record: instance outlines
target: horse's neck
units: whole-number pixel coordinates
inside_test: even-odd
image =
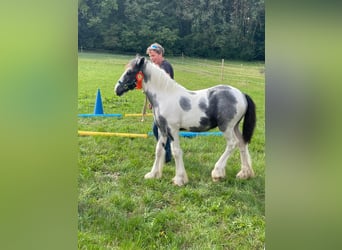
[[[147,84],[147,87],[150,91],[155,92],[163,92],[170,93],[177,91],[181,89],[184,89],[184,87],[175,82],[165,71],[157,66],[151,64],[150,66],[149,64],[149,69],[151,77]]]

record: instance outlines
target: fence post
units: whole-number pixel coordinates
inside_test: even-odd
[[[221,81],[223,81],[224,65],[224,59],[222,59],[221,66]]]

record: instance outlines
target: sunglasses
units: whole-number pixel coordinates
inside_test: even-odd
[[[161,49],[160,46],[156,45],[154,45],[154,44],[150,46],[150,49]]]

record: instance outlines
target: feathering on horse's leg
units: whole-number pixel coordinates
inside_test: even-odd
[[[227,142],[227,144],[224,152],[216,163],[214,168],[211,173],[212,179],[215,183],[221,179],[225,178],[226,174],[225,170],[228,158],[236,147],[236,140],[234,136],[233,137],[232,129],[228,127],[226,131],[224,132],[224,136]]]
[[[155,159],[154,163],[150,172],[145,175],[146,180],[147,179],[152,178],[161,178],[162,176],[162,172],[164,163],[165,155],[165,151],[164,146],[166,142],[166,137],[161,136],[160,135],[156,146],[155,155]]]
[[[244,140],[241,133],[238,128],[238,126],[236,126],[234,130],[236,136],[238,140],[238,144],[240,152],[241,165],[241,169],[237,175],[236,174],[236,178],[241,179],[247,179],[253,177],[254,177],[254,171],[253,171],[251,159],[248,148],[248,143],[244,141]]]
[[[174,159],[175,159],[176,171],[175,177],[171,180],[173,180],[173,184],[180,186],[184,185],[188,183],[188,179],[186,171],[184,167],[183,157],[183,153],[181,147],[180,149],[179,137],[178,132],[172,134],[174,140],[172,141],[171,142],[171,148]]]
[[[239,179],[247,179],[255,176],[251,163],[251,160],[248,148],[248,144],[246,142],[245,145],[241,146],[240,149],[241,166],[241,170],[240,171],[237,175],[236,177]]]

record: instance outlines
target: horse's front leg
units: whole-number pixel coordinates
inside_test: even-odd
[[[162,176],[162,171],[165,159],[165,147],[164,149],[167,139],[167,137],[162,136],[159,131],[159,138],[156,146],[155,155],[155,160],[153,165],[151,171],[144,176],[146,179],[153,178],[161,178]]]
[[[172,179],[174,184],[178,186],[182,186],[188,183],[188,179],[187,174],[184,167],[183,158],[183,153],[180,147],[178,131],[172,133],[174,139],[175,140],[171,141],[171,148],[173,156],[175,160],[176,170],[176,174],[174,178]]]

